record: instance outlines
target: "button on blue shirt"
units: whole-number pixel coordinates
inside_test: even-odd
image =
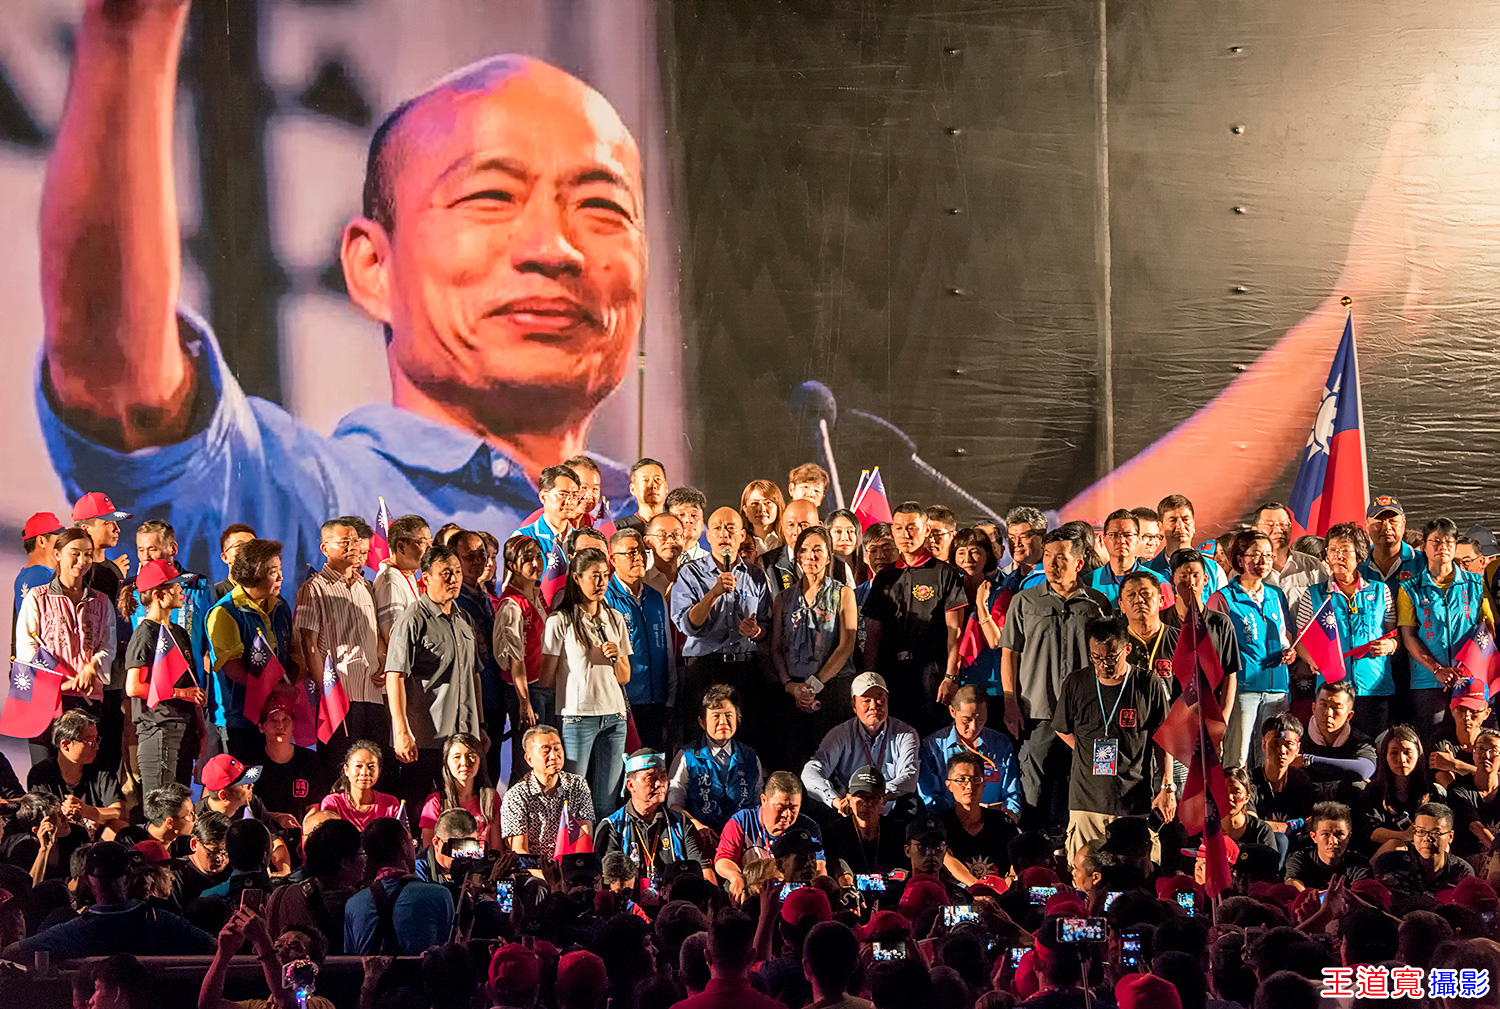
[[[660,592],[642,581],[641,594],[639,599],[622,583],[617,575],[612,575],[606,590],[605,603],[621,614],[627,625],[631,646],[631,679],[623,688],[628,702],[633,705],[667,704],[671,672],[671,652],[668,642],[666,603]]]
[[[38,368],[36,401],[41,426],[55,470],[70,498],[106,486],[117,505],[139,517],[165,518],[172,523],[186,554],[177,559],[189,570],[225,572],[217,550],[219,532],[230,522],[247,522],[263,537],[284,543],[283,568],[289,572],[322,565],[318,527],[326,517],[343,514],[372,515],[383,495],[392,516],[410,513],[457,522],[463,528],[489,530],[503,542],[537,506],[537,490],[517,462],[472,434],[385,403],[353,410],[328,437],[313,431],[277,404],[246,395],[226,366],[218,343],[207,323],[187,309],[178,308],[185,353],[197,373],[199,396],[207,404],[193,434],[177,444],[122,452],[101,446],[65,424],[57,415],[46,389],[44,361]],[[617,465],[600,460],[604,490],[610,497],[627,494],[628,480]]]
[[[755,650],[757,642],[741,635],[738,624],[746,617],[754,614],[762,628],[762,641],[770,630],[771,595],[768,582],[762,570],[737,560],[733,568],[736,589],[713,602],[707,621],[700,627],[693,625],[689,617],[690,609],[707,595],[718,579],[721,570],[713,556],[704,556],[680,568],[671,593],[671,615],[673,623],[685,636],[683,657],[699,657],[717,654],[741,654]]]

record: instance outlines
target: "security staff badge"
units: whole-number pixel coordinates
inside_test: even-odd
[[[1118,772],[1118,740],[1106,737],[1095,740],[1093,746],[1093,776],[1115,776]]]
[[[1119,726],[1123,729],[1133,729],[1137,727],[1137,713],[1135,708],[1122,708],[1119,713],[1118,720]]]
[[[1173,674],[1171,658],[1158,658],[1154,660],[1154,671],[1161,679],[1169,679]]]
[[[927,602],[933,599],[935,595],[935,588],[930,585],[920,584],[913,586],[912,590],[913,598],[920,602]]]

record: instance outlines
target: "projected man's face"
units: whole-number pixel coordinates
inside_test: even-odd
[[[640,327],[646,271],[643,195],[636,144],[606,100],[573,77],[545,64],[510,58],[492,61],[420,98],[395,124],[385,154],[394,202],[394,231],[388,234],[383,288],[366,308],[391,326],[395,375],[438,403],[450,403],[491,430],[544,431],[580,422],[620,383]]]

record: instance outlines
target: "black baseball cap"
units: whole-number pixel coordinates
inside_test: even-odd
[[[867,765],[860,768],[850,777],[847,790],[849,795],[860,794],[883,795],[886,788],[886,782],[880,770],[872,765]]]
[[[1103,852],[1126,857],[1139,857],[1149,854],[1151,849],[1151,838],[1149,825],[1146,819],[1141,817],[1117,817],[1106,826],[1106,838],[1100,848]]]
[[[772,856],[777,859],[800,854],[813,854],[821,848],[821,843],[804,827],[794,827],[773,842],[772,849]]]
[[[930,817],[922,817],[909,823],[906,830],[906,839],[908,843],[914,840],[921,841],[936,839],[946,842],[947,834],[945,826],[940,820]]]

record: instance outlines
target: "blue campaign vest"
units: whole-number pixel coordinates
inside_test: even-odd
[[[278,596],[267,621],[254,607],[242,607],[235,604],[233,588],[209,610],[223,609],[235,621],[244,648],[248,651],[258,631],[263,632],[277,659],[284,668],[288,668],[292,630],[292,609]],[[255,728],[255,723],[243,716],[246,686],[232,681],[221,669],[213,673],[211,680],[213,687],[210,703],[210,715],[214,724],[233,728]],[[209,651],[216,666],[218,661],[209,641]]]
[[[665,601],[660,592],[648,585],[643,585],[639,601],[615,577],[611,576],[606,592],[606,603],[622,615],[625,621],[631,646],[631,680],[623,686],[626,699],[631,705],[665,704],[667,700],[669,663],[668,618]]]
[[[1379,580],[1366,580],[1365,585],[1355,592],[1352,602],[1336,589],[1330,590],[1329,583],[1318,583],[1309,587],[1309,600],[1315,612],[1327,598],[1332,597],[1331,609],[1335,617],[1344,650],[1349,651],[1374,640],[1384,634],[1384,617],[1388,607],[1389,590],[1384,582]],[[1390,656],[1367,656],[1346,662],[1357,696],[1387,696],[1394,693]]]
[[[708,738],[700,736],[699,746],[684,751],[684,761],[687,774],[687,811],[696,818],[720,832],[733,813],[758,806],[757,756],[754,750],[736,740],[731,741],[731,754],[728,768],[723,767],[711,756]]]
[[[1159,572],[1148,565],[1137,560],[1127,574],[1117,579],[1107,563],[1094,570],[1089,576],[1089,585],[1104,596],[1113,604],[1118,602],[1121,580],[1136,571],[1143,571],[1153,576],[1159,584],[1164,580]]]
[[[1368,581],[1383,581],[1393,595],[1404,585],[1416,579],[1426,566],[1425,556],[1419,553],[1408,544],[1402,543],[1400,550],[1400,561],[1388,579],[1376,568],[1373,556],[1358,566],[1358,573]]]
[[[644,860],[637,857],[635,832],[629,827],[628,803],[604,819],[613,826],[621,845],[622,852],[644,873],[645,867]],[[670,809],[663,807],[663,812],[666,817],[670,848],[674,861],[682,861],[685,857],[683,842],[684,818]],[[661,874],[658,868],[657,877]]]
[[[1264,583],[1261,605],[1257,605],[1237,580],[1233,580],[1217,594],[1224,600],[1238,639],[1243,665],[1238,686],[1241,691],[1266,692],[1287,692],[1289,684],[1288,668],[1281,663],[1282,646],[1280,642],[1288,623],[1285,598],[1280,588]]]
[[[1445,593],[1440,590],[1425,567],[1403,586],[1412,602],[1418,624],[1418,635],[1433,657],[1442,666],[1450,665],[1463,639],[1480,619],[1484,583],[1478,575],[1455,566],[1453,582]],[[1413,661],[1411,673],[1411,689],[1430,689],[1441,686],[1430,671]]]

